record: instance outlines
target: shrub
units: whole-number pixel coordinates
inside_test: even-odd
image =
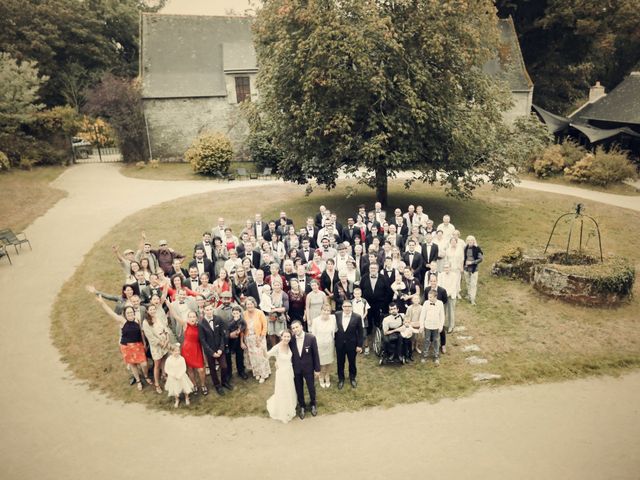
[[[565,158],[562,153],[562,145],[551,145],[542,152],[542,155],[533,162],[533,170],[537,176],[543,178],[559,174],[565,169]]]
[[[565,175],[570,181],[588,183],[600,186],[606,186],[612,184],[619,183],[629,178],[635,179],[637,175],[636,170],[625,152],[616,147],[607,152],[603,147],[597,147],[595,153],[586,155],[574,165],[565,169]]]
[[[249,134],[248,142],[248,146],[251,158],[255,163],[258,170],[261,171],[265,168],[272,168],[273,173],[277,172],[278,165],[282,158],[282,154],[265,132],[253,132]]]
[[[11,168],[11,164],[8,157],[7,156],[4,152],[0,151],[0,171],[7,171]]]
[[[233,149],[230,140],[224,135],[220,133],[205,133],[198,137],[185,153],[185,160],[190,162],[195,172],[205,175],[212,175],[227,174],[233,157]]]
[[[571,139],[566,139],[560,146],[561,153],[564,157],[565,167],[569,167],[574,165],[586,155],[587,151],[584,147],[580,145],[575,141]]]

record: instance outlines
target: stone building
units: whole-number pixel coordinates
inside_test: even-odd
[[[247,133],[247,128],[238,111],[238,104],[245,99],[255,100],[258,95],[256,85],[257,63],[252,41],[250,17],[143,14],[141,20],[140,72],[144,109],[148,127],[153,158],[180,158],[200,132],[219,131],[228,135],[237,148]],[[508,83],[512,92],[514,105],[503,117],[510,124],[516,117],[530,113],[533,85],[526,71],[512,18],[498,20],[502,46],[494,59],[485,65],[486,72]]]

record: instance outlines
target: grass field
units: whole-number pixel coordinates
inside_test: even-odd
[[[2,210],[0,214],[0,228],[11,228],[15,231],[22,231],[38,217],[42,215],[58,201],[67,195],[63,191],[50,187],[49,183],[56,179],[61,173],[65,171],[65,167],[55,167],[38,167],[30,171],[16,170],[0,174],[0,190],[3,195],[4,201]]]
[[[477,307],[458,301],[457,323],[466,327],[466,332],[482,350],[478,355],[489,359],[489,365],[469,366],[455,334],[449,337],[449,353],[443,357],[440,369],[419,363],[401,367],[378,367],[375,356],[359,357],[359,388],[353,391],[348,385],[343,391],[317,389],[320,414],[459,396],[468,394],[480,386],[472,381],[473,372],[491,372],[503,376],[492,385],[505,385],[551,381],[596,374],[617,374],[640,365],[640,306],[637,283],[632,301],[618,308],[606,309],[575,307],[539,296],[530,286],[489,276],[490,265],[512,244],[543,247],[557,215],[571,211],[576,199],[520,189],[496,192],[481,188],[472,201],[462,201],[446,198],[440,189],[420,188],[407,192],[395,181],[390,188],[389,204],[405,208],[410,203],[423,205],[427,213],[437,221],[447,212],[464,236],[474,233],[486,254],[485,261],[481,266]],[[93,283],[100,289],[115,293],[121,284],[121,271],[109,251],[112,244],[134,248],[142,229],[153,242],[165,237],[176,250],[189,254],[203,231],[211,228],[216,217],[224,216],[236,230],[258,210],[271,219],[283,208],[298,225],[322,203],[335,211],[341,219],[353,213],[359,203],[373,204],[373,195],[366,189],[346,199],[344,182],[335,192],[318,191],[306,198],[301,187],[288,185],[200,195],[155,206],[126,218],[94,246],[74,276],[63,288],[54,309],[51,336],[73,374],[113,398],[140,403],[163,410],[172,411],[170,400],[146,387],[142,394],[128,385],[117,344],[118,327],[98,309],[96,303],[83,289],[84,284]],[[192,413],[237,416],[253,415],[266,416],[265,402],[273,390],[273,377],[261,386],[253,380],[236,380],[237,390],[220,399],[213,393],[206,398],[198,397],[188,411]],[[614,253],[637,259],[637,240],[640,236],[640,213],[585,201],[587,212],[600,222],[605,253]],[[594,238],[589,236],[589,247],[594,245]]]
[[[193,169],[189,163],[184,163],[172,162],[170,163],[159,163],[155,168],[149,165],[140,168],[135,165],[123,165],[120,170],[123,175],[135,178],[154,180],[217,180],[214,178],[194,173]],[[248,173],[253,173],[257,172],[254,162],[232,162],[229,171],[230,174],[235,174],[238,168],[245,168]]]

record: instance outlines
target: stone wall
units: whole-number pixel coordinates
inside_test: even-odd
[[[146,99],[143,103],[148,125],[152,151],[154,159],[171,159],[182,158],[184,153],[198,135],[203,132],[212,131],[223,133],[229,137],[234,147],[234,151],[238,152],[248,132],[248,127],[240,114],[238,105],[229,103],[227,97],[209,97],[207,98]]]
[[[503,113],[503,119],[507,125],[512,125],[517,118],[530,115],[532,106],[532,101],[533,89],[529,92],[512,92],[513,105],[510,109]]]

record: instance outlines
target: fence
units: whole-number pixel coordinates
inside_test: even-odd
[[[90,149],[76,149],[75,154],[75,163],[111,163],[122,162],[122,156],[118,148],[114,147],[94,147]]]

